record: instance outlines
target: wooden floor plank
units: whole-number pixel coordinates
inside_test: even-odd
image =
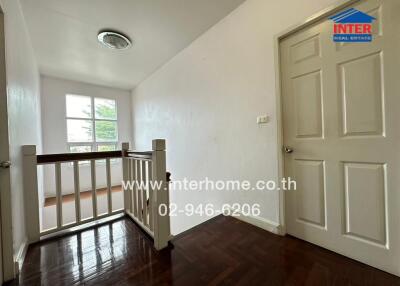
[[[280,237],[230,217],[220,216],[175,237],[170,248],[157,253],[152,246],[152,241],[130,220],[126,218],[72,235],[33,245],[29,249],[18,281],[13,281],[7,285],[186,285],[345,285],[400,285],[400,278],[339,255],[290,236]]]

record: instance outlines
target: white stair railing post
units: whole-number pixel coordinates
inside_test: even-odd
[[[162,185],[160,189],[155,188],[153,195],[153,207],[152,211],[154,216],[154,244],[156,249],[159,250],[167,246],[170,238],[170,227],[169,204],[169,191],[168,184],[166,176],[166,147],[165,140],[161,139],[156,139],[152,141],[152,181]],[[160,215],[159,208],[160,205],[165,205],[168,212],[164,215]]]
[[[37,170],[37,166],[36,145],[22,145],[23,159],[23,183],[24,191],[25,213],[25,222],[29,243],[37,242],[40,238],[40,230],[39,207],[39,200]]]
[[[123,155],[122,153],[123,175],[123,185],[127,186],[127,185],[129,178],[129,169],[130,163],[126,153],[129,149],[129,143],[125,142],[123,143],[122,144],[122,149]],[[130,190],[126,188],[125,187],[123,191],[124,197],[124,208],[125,212],[129,211],[131,202],[130,201]]]

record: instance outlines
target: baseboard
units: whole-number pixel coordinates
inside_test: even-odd
[[[29,245],[27,241],[23,242],[25,243],[22,243],[14,259],[15,274],[18,275],[22,267],[27,251]]]
[[[246,216],[241,214],[238,216],[232,216],[235,218],[258,227],[275,234],[279,235],[283,235],[281,227],[278,223],[273,222],[264,218],[252,216]]]

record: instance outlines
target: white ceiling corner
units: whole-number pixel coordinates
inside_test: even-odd
[[[245,0],[95,0],[21,0],[24,14],[41,73],[45,75],[114,87],[129,89],[133,88],[157,69],[187,46],[194,40],[240,5]],[[131,49],[122,51],[109,50],[100,45],[97,41],[97,33],[104,28],[114,29],[123,32],[131,38],[134,44]]]

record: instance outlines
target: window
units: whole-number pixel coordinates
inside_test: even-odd
[[[67,140],[69,151],[73,153],[99,151],[112,151],[117,149],[118,135],[118,127],[116,103],[115,100],[109,99],[77,95],[72,95],[68,94],[66,97],[66,110],[67,132]]]

